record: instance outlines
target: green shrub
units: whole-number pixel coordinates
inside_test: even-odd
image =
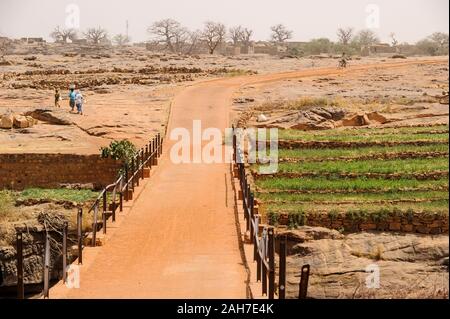
[[[297,226],[303,226],[306,224],[307,218],[306,214],[302,211],[297,211],[299,212],[289,214],[288,217],[288,228],[291,229],[295,229],[299,227]]]
[[[120,160],[127,164],[131,163],[131,161],[136,152],[136,148],[133,143],[127,140],[120,140],[122,141],[113,140],[108,147],[103,147],[100,149],[102,158],[111,158],[115,160]]]

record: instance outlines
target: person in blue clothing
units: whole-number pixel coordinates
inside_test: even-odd
[[[71,86],[70,88],[69,95],[69,104],[72,112],[74,111],[75,105],[76,95],[75,88]]]
[[[84,98],[81,92],[81,90],[77,90],[76,93],[75,103],[77,108],[77,114],[83,115],[83,108]]]

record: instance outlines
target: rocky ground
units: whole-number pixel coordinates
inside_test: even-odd
[[[236,118],[240,119],[240,125],[250,127],[272,127],[305,130],[331,130],[349,126],[380,127],[424,126],[449,123],[448,97],[442,98],[444,92],[448,92],[448,59],[443,57],[444,64],[422,64],[392,69],[378,69],[368,72],[323,77],[319,76],[242,87],[235,95],[233,109]],[[287,232],[282,228],[278,229],[281,237],[284,232],[288,236],[287,279],[287,298],[298,298],[301,267],[308,263],[311,267],[308,292],[308,298],[348,298],[352,299],[379,298],[387,299],[396,298],[448,298],[448,267],[449,245],[448,235],[425,235],[390,232],[369,232],[343,233],[325,228],[303,226]],[[371,277],[370,268],[379,269],[380,279],[379,287],[369,288],[365,283]]]
[[[7,117],[1,121],[0,138],[0,152],[9,153],[19,152],[24,153],[29,152],[93,154],[114,139],[129,139],[138,145],[146,143],[154,133],[164,130],[168,116],[171,99],[180,89],[196,80],[220,76],[231,76],[252,73],[251,69],[236,69],[237,63],[229,63],[227,58],[201,57],[189,57],[151,53],[143,48],[114,49],[102,48],[80,51],[68,46],[49,45],[46,49],[18,48],[14,55],[8,55],[0,66],[0,116]],[[73,83],[81,89],[85,98],[84,116],[69,112],[68,87]],[[45,110],[50,116],[43,118],[35,117],[39,122],[28,124],[21,116],[34,116],[38,110]],[[60,88],[62,97],[61,108],[54,108],[54,88]]]
[[[342,74],[324,77],[319,76],[281,81],[275,84],[262,84],[243,87],[236,95],[234,101],[234,111],[239,114],[244,114],[246,125],[284,128],[305,129],[328,129],[343,126],[360,126],[364,125],[379,126],[396,126],[430,124],[448,124],[448,96],[443,98],[443,92],[448,92],[448,59],[443,56],[441,64],[421,64],[389,69],[376,69],[370,72],[362,71],[349,74]],[[408,61],[416,61],[423,58],[408,58]],[[376,62],[368,60],[367,63]]]
[[[448,270],[449,244],[448,235],[442,235],[434,236],[411,234],[364,232],[344,235],[336,231],[324,228],[303,226],[296,230],[280,232],[280,236],[287,235],[289,242],[287,264],[287,297],[292,298],[297,298],[299,289],[299,275],[301,267],[307,263],[311,266],[308,291],[308,297],[313,298],[415,298],[448,298],[449,284]],[[370,280],[370,270],[374,267],[378,267],[380,276],[379,287],[370,288],[366,284],[366,280]]]
[[[337,67],[337,57],[314,56],[299,59],[274,57],[263,55],[219,56],[183,56],[154,53],[140,47],[112,48],[48,44],[44,46],[24,45],[16,48],[14,54],[6,56],[0,65],[0,114],[19,115],[33,114],[36,110],[43,109],[52,114],[52,118],[63,118],[65,123],[42,120],[30,127],[18,124],[12,131],[7,124],[0,131],[0,152],[8,153],[21,152],[51,152],[89,154],[98,153],[99,148],[118,138],[127,138],[139,145],[145,143],[155,132],[164,130],[171,100],[176,93],[194,81],[220,76],[232,76],[256,73],[260,74],[326,67]],[[345,98],[367,92],[357,88],[362,82],[366,83],[367,73],[344,82],[338,78],[314,78],[297,81],[284,81],[272,88],[256,86],[244,88],[241,93],[244,97],[236,105],[258,105],[262,102],[295,98],[307,92],[311,95],[339,96]],[[415,70],[410,70],[407,77],[382,70],[373,80],[374,96],[386,87],[389,92],[394,79],[400,87],[406,80],[422,81],[413,77]],[[67,90],[70,83],[75,83],[81,88],[86,100],[83,117],[69,112]],[[384,62],[391,62],[391,58],[368,57],[351,60],[350,65]],[[438,76],[432,86],[431,92],[419,83],[421,92],[438,93],[437,85],[443,85],[444,80]],[[57,86],[62,93],[61,109],[54,109],[54,90]],[[425,68],[431,77],[435,77],[435,69]],[[272,118],[281,114],[269,114]],[[446,74],[443,68],[439,74]]]

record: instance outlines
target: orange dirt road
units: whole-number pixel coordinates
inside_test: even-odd
[[[103,247],[91,248],[97,253],[85,255],[85,262],[81,269],[79,289],[69,289],[58,283],[50,292],[50,298],[239,298],[247,298],[247,271],[241,253],[234,203],[229,164],[173,164],[169,157],[170,147],[176,142],[165,139],[163,155],[158,166],[133,203],[130,211]],[[290,78],[362,71],[377,67],[398,67],[418,63],[446,63],[446,60],[418,61],[349,67],[345,70],[329,69],[318,69],[270,75],[263,75],[231,78],[201,82],[187,88],[173,100],[168,132],[175,128],[185,128],[192,132],[193,120],[201,120],[202,128],[213,127],[223,130],[229,126],[229,114],[232,94],[239,86],[252,83],[262,83]]]

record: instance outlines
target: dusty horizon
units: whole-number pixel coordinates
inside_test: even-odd
[[[14,38],[27,37],[43,37],[50,41],[49,33],[58,25],[64,26],[68,14],[66,10],[70,4],[78,5],[80,13],[79,31],[84,31],[87,27],[102,26],[112,35],[126,32],[126,20],[129,24],[129,34],[133,42],[142,42],[150,39],[147,29],[153,22],[166,18],[172,18],[192,30],[201,29],[204,22],[208,20],[223,22],[228,28],[239,24],[254,30],[254,40],[268,40],[271,26],[281,22],[294,32],[292,41],[308,41],[315,38],[326,37],[335,42],[337,27],[352,27],[358,30],[370,28],[379,36],[382,42],[389,42],[389,33],[394,32],[399,42],[414,43],[435,32],[448,32],[449,14],[449,3],[445,0],[416,0],[408,1],[404,0],[392,2],[386,0],[370,1],[347,0],[347,5],[333,1],[321,0],[305,5],[297,1],[283,0],[275,3],[265,0],[256,2],[252,0],[244,3],[233,0],[218,4],[201,0],[192,1],[188,3],[176,0],[170,0],[153,5],[140,0],[134,1],[134,5],[122,5],[123,1],[107,1],[101,0],[94,3],[84,0],[59,1],[53,0],[40,1],[30,0],[2,0],[0,4],[0,35]],[[109,15],[102,15],[106,10]]]

